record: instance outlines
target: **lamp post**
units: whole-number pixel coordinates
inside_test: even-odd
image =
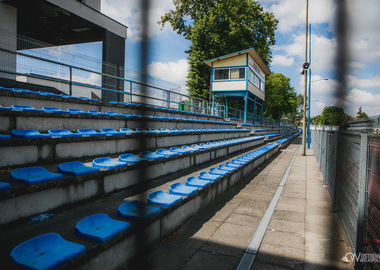
[[[306,3],[306,15],[305,36],[305,63],[303,64],[304,84],[304,99],[303,110],[303,114],[302,143],[302,149],[303,147],[302,155],[305,156],[306,154],[306,111],[307,91],[307,72],[310,64],[307,62],[307,58],[308,54],[307,55],[308,49],[308,12],[309,0],[307,0]]]

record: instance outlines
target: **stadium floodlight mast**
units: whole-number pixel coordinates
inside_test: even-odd
[[[308,14],[309,0],[307,0],[306,3],[306,15],[305,36],[305,63],[303,64],[303,68],[302,72],[304,76],[304,93],[303,114],[303,118],[302,139],[302,150],[303,148],[302,155],[305,156],[306,154],[306,112],[307,92],[307,71],[310,66],[311,65],[307,62],[308,52]]]

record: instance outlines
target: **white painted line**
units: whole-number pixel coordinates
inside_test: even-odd
[[[266,231],[274,211],[282,192],[288,178],[289,174],[294,162],[300,147],[299,145],[280,183],[266,211],[259,225],[248,246],[236,270],[249,270],[252,266]]]

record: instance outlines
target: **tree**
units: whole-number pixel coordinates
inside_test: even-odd
[[[178,34],[182,35],[191,42],[190,48],[187,52],[190,66],[187,84],[191,96],[206,99],[210,98],[210,70],[204,63],[205,60],[211,59],[219,56],[253,47],[268,66],[271,60],[271,54],[270,47],[275,44],[275,32],[278,22],[272,13],[265,12],[257,1],[248,0],[173,0],[175,8],[164,15],[159,23],[163,26],[168,22]]]
[[[367,114],[363,111],[362,112],[362,107],[360,106],[358,111],[357,113],[357,117],[355,118],[360,119],[364,119],[369,118]]]
[[[295,116],[297,112],[297,106],[298,108],[297,100],[297,96],[293,88],[290,84],[290,79],[286,77],[282,74],[277,73],[273,73],[267,76],[265,84],[265,92],[266,100],[264,104],[264,116],[275,120],[279,120],[285,116]]]
[[[328,106],[326,107],[325,107],[322,113],[322,119],[323,125],[330,125],[339,126],[341,130],[342,129],[346,129],[348,126],[348,121],[351,120],[351,116],[345,114],[343,109],[335,106]]]

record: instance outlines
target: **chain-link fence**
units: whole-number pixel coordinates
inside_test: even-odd
[[[356,254],[358,259],[357,268],[374,269],[380,269],[380,262],[375,255],[379,254],[380,236],[380,163],[380,141],[371,139],[367,133],[359,133],[324,130],[311,130],[312,145],[320,168],[323,174],[323,183],[327,186],[331,199],[332,210],[338,211],[342,220],[344,229],[351,248]],[[360,260],[365,253],[366,259],[373,258],[366,261]]]

